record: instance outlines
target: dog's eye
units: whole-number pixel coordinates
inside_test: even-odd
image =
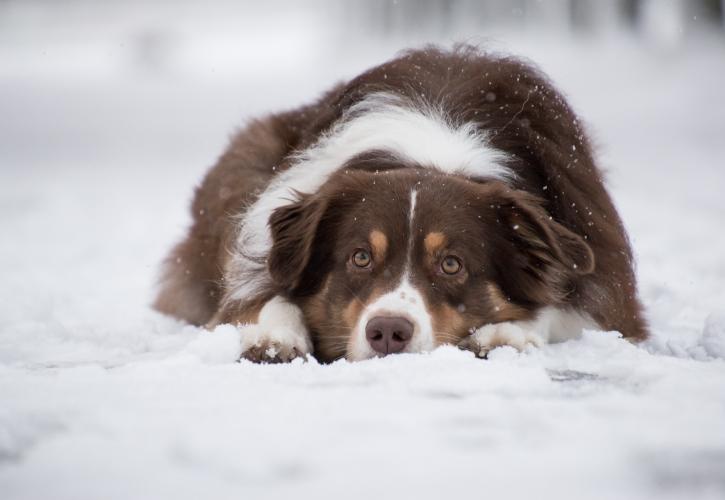
[[[444,273],[449,275],[453,275],[457,273],[462,269],[462,265],[459,259],[453,256],[448,255],[444,258],[441,263],[441,268]]]
[[[372,259],[370,254],[368,251],[361,249],[357,249],[353,254],[351,258],[352,263],[357,267],[362,268],[366,268],[370,266]]]

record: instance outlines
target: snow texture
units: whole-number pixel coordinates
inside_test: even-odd
[[[492,47],[525,54],[551,75],[589,125],[637,255],[641,291],[654,336],[642,346],[633,346],[614,332],[586,331],[582,338],[519,353],[510,348],[495,349],[486,361],[449,346],[424,354],[325,365],[298,359],[284,366],[235,362],[241,349],[239,331],[227,325],[208,332],[157,314],[149,308],[160,259],[188,225],[187,209],[193,186],[224,146],[228,132],[252,115],[305,102],[330,85],[392,55],[402,44],[335,49],[311,36],[295,43],[286,62],[282,42],[269,48],[270,56],[228,68],[238,55],[201,57],[203,42],[171,53],[167,70],[154,73],[120,57],[104,59],[104,46],[26,41],[16,50],[0,46],[0,284],[0,495],[4,500],[171,498],[177,499],[320,498],[722,499],[725,494],[725,200],[724,137],[725,48],[721,39],[694,40],[669,50],[625,38],[571,41],[510,37]],[[228,46],[228,40],[207,40],[209,48]]]

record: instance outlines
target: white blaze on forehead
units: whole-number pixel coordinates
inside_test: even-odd
[[[380,297],[365,308],[353,330],[348,347],[347,359],[354,360],[368,359],[377,355],[368,342],[365,330],[368,321],[375,317],[401,317],[410,321],[414,326],[413,336],[403,352],[422,352],[432,350],[435,346],[431,313],[427,309],[423,296],[416,288],[411,285],[407,278],[403,278],[399,286],[394,290]]]
[[[265,268],[244,256],[264,259],[271,247],[271,235],[268,225],[269,218],[275,209],[290,203],[294,192],[314,193],[346,162],[362,153],[377,150],[389,152],[403,161],[449,173],[456,173],[471,177],[496,179],[507,181],[516,176],[507,166],[508,155],[490,145],[487,134],[479,130],[474,123],[455,124],[442,108],[408,101],[391,93],[377,93],[370,95],[346,111],[341,119],[311,147],[297,155],[292,166],[284,172],[280,173],[243,216],[236,249],[233,253],[229,279],[236,299],[248,298],[268,279]]]
[[[409,224],[412,230],[412,226],[415,210],[417,199],[417,192],[414,188],[411,192],[410,200],[411,198],[410,207],[409,220]]]
[[[405,275],[407,276],[409,269],[412,256],[413,249],[414,243],[414,222],[415,210],[417,198],[417,191],[413,189],[410,196],[411,201],[410,203],[409,222],[408,220],[409,229],[407,253],[407,260],[405,266]]]

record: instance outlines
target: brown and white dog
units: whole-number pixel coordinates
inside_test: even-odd
[[[244,357],[259,361],[285,361],[312,353],[321,361],[362,359],[399,352],[423,352],[449,342],[483,355],[496,346],[509,345],[519,348],[572,338],[586,328],[618,331],[635,341],[648,335],[637,298],[631,251],[622,223],[606,191],[582,125],[563,98],[540,72],[519,60],[488,55],[466,45],[449,51],[432,47],[411,51],[334,88],[313,104],[256,120],[239,132],[197,190],[192,208],[193,224],[187,236],[169,255],[156,309],[209,328],[226,322],[240,326]]]

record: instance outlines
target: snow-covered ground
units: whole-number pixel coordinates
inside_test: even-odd
[[[721,499],[725,494],[725,124],[725,43],[722,38],[701,38],[677,47],[654,47],[623,37],[590,40],[511,37],[485,41],[493,49],[520,53],[537,62],[562,87],[591,129],[638,257],[641,293],[653,330],[652,340],[636,348],[612,333],[589,332],[581,339],[520,354],[503,347],[484,361],[448,346],[426,355],[404,355],[356,363],[268,365],[235,362],[239,340],[230,326],[209,333],[156,314],[149,308],[159,261],[188,224],[187,207],[193,186],[222,149],[231,130],[251,115],[303,103],[337,80],[393,55],[403,42],[333,49],[314,37],[273,47],[268,58],[249,57],[231,71],[224,63],[255,51],[254,45],[207,59],[188,47],[173,56],[165,71],[145,71],[143,62],[124,60],[115,44],[68,45],[24,40],[0,46],[0,482],[2,499],[257,498],[400,498]],[[229,45],[224,38],[198,41],[209,50]]]

